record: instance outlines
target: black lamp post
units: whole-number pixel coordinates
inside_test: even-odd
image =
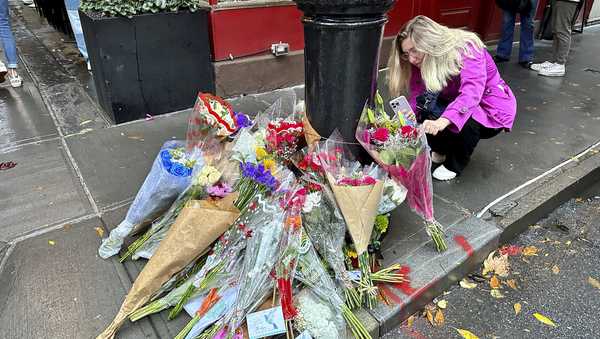
[[[379,57],[384,25],[387,21],[386,12],[393,6],[394,0],[294,0],[304,13],[303,19],[305,42],[305,83],[307,116],[312,126],[322,137],[328,137],[336,128],[340,131],[346,142],[356,142],[354,135],[358,120],[366,101],[372,102],[377,86],[377,80]],[[351,146],[353,152],[361,161],[369,158],[359,145]]]

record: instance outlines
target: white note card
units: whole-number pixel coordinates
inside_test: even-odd
[[[256,339],[284,333],[286,332],[286,327],[281,306],[276,307],[261,311],[248,314],[246,320],[250,339]]]

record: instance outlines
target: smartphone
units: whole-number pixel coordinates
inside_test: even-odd
[[[389,102],[390,106],[395,114],[399,117],[402,124],[405,125],[407,124],[413,126],[417,125],[416,117],[410,105],[404,96],[400,96],[400,97],[393,99]]]

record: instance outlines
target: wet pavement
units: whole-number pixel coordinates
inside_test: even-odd
[[[600,255],[600,186],[597,185],[587,196],[572,199],[543,219],[534,224],[524,233],[508,245],[523,248],[533,245],[538,251],[537,255],[531,256],[514,255],[509,257],[509,275],[500,281],[516,280],[516,290],[504,284],[500,290],[504,298],[497,299],[491,296],[489,282],[481,282],[473,289],[465,289],[456,285],[435,300],[444,300],[448,305],[443,311],[445,321],[443,325],[434,327],[424,317],[417,316],[410,326],[406,322],[389,333],[383,338],[459,338],[456,328],[468,330],[482,338],[596,338],[600,328],[597,311],[600,306],[600,283],[593,283],[600,280],[600,268],[598,262]],[[552,320],[557,326],[545,325],[533,317],[534,312],[541,314]],[[522,306],[517,315],[513,306],[518,303]],[[479,274],[479,269],[471,273]]]
[[[66,44],[60,34],[48,29],[34,12],[11,2],[25,85],[18,89],[0,85],[0,163],[16,162],[15,168],[0,169],[0,338],[46,337],[50,338],[91,337],[110,321],[142,264],[138,262],[122,265],[113,260],[102,260],[95,254],[100,241],[98,226],[106,232],[120,222],[142,182],[161,144],[166,140],[184,137],[189,110],[110,127],[95,101],[88,75],[71,42]],[[363,315],[368,323],[380,322],[382,331],[391,330],[400,321],[474,268],[498,243],[501,230],[492,219],[474,219],[473,214],[495,198],[580,152],[600,140],[600,112],[596,94],[600,85],[600,75],[587,69],[600,69],[600,28],[589,28],[584,35],[577,36],[566,78],[542,78],[513,64],[501,64],[501,72],[519,98],[518,120],[512,132],[481,143],[465,173],[453,183],[434,183],[436,216],[446,227],[450,250],[444,255],[437,255],[417,219],[404,207],[397,211],[392,228],[384,243],[384,259],[388,262],[399,262],[410,266],[411,288],[390,287],[386,293],[392,302]],[[186,321],[185,316],[167,324],[163,313],[137,324],[125,326],[119,336],[125,338],[171,338]],[[255,112],[265,108],[280,95],[276,92],[232,99],[235,110]],[[537,50],[541,58],[549,54],[551,45],[542,42]],[[303,87],[293,89],[303,98]]]

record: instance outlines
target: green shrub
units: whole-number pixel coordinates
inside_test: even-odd
[[[80,8],[84,12],[104,16],[123,16],[130,17],[134,15],[146,13],[153,13],[184,10],[196,11],[200,8],[208,6],[208,2],[197,0],[82,0]]]

